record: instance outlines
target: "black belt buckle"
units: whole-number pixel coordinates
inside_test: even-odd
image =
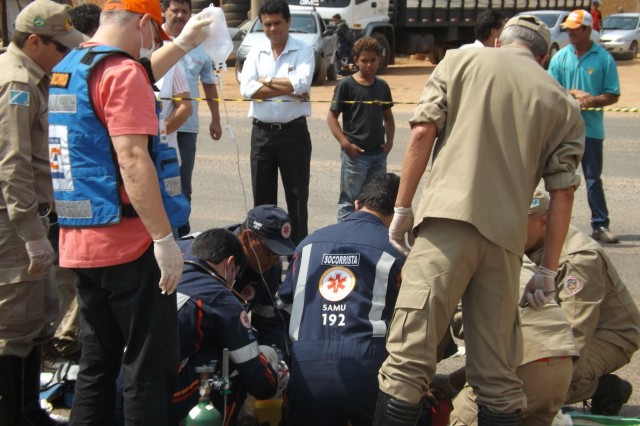
[[[270,126],[271,130],[282,130],[282,123],[271,123]]]
[[[48,204],[40,204],[38,207],[38,214],[40,218],[44,218],[48,216],[51,210],[50,205]]]

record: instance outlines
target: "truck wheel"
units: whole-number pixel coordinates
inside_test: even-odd
[[[207,7],[212,3],[213,3],[215,7],[219,5],[219,1],[203,0],[194,0],[192,3],[192,14],[195,14],[199,12]]]
[[[242,68],[242,67],[239,61],[237,60],[236,59],[235,68],[235,76],[238,83],[240,83],[240,79]]]
[[[234,3],[224,3],[221,7],[221,8],[225,14],[228,13],[243,13],[246,19],[246,13],[250,7],[250,6],[246,4]]]
[[[432,64],[436,65],[444,58],[446,51],[445,47],[435,46],[429,54],[429,59]]]
[[[380,62],[378,67],[377,74],[383,73],[386,69],[390,62],[391,51],[389,43],[385,35],[379,32],[372,33],[372,35],[378,42],[382,49],[382,58]]]
[[[338,72],[336,68],[337,61],[336,63],[331,64],[327,62],[327,80],[332,81],[336,81],[337,79]],[[335,60],[336,62],[337,60],[337,55]]]
[[[325,81],[327,78],[327,63],[325,59],[320,57],[320,61],[317,74],[315,75],[313,80],[313,84],[319,86],[323,85]]]
[[[632,60],[636,58],[638,51],[638,46],[636,41],[633,41],[630,46],[630,51],[625,57],[626,60]]]

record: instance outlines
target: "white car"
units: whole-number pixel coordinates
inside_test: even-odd
[[[603,22],[603,32],[601,38],[601,45],[615,57],[622,59],[632,60],[637,56],[638,50],[638,45],[640,42],[640,13],[622,13],[610,15],[606,17]]]
[[[237,27],[229,27],[228,29],[233,45],[233,49],[228,58],[227,59],[227,65],[232,65],[235,63],[237,55],[237,51],[239,47],[244,39],[250,27],[252,21],[246,20]]]
[[[334,29],[328,29],[326,25],[318,13],[313,8],[290,6],[291,20],[289,35],[297,39],[302,40],[314,47],[315,65],[313,80],[313,85],[322,85],[327,80],[337,80],[337,74],[335,63],[338,46],[337,36]],[[259,18],[255,18],[237,51],[236,70],[236,77],[239,83],[243,64],[251,47],[266,39]]]
[[[551,34],[551,40],[549,52],[549,60],[561,49],[569,44],[569,40],[567,30],[559,26],[566,20],[570,13],[570,11],[557,10],[536,10],[521,13],[518,15],[534,15],[548,26]],[[591,40],[599,44],[600,42],[600,34],[594,30],[591,33]]]

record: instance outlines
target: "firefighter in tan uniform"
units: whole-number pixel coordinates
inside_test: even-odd
[[[403,270],[403,286],[400,291],[387,340],[388,357],[379,372],[379,394],[374,425],[413,425],[421,412],[421,402],[435,373],[437,345],[445,332],[458,301],[462,299],[467,357],[467,379],[478,395],[479,424],[519,424],[525,399],[515,370],[522,360],[522,341],[517,321],[521,259],[526,237],[527,212],[536,186],[542,177],[552,194],[549,244],[543,262],[525,288],[524,300],[544,304],[556,287],[552,277],[569,222],[574,192],[579,180],[575,173],[584,149],[584,127],[578,106],[543,69],[550,37],[548,28],[534,16],[518,16],[507,23],[500,37],[501,47],[497,49],[470,49],[449,53],[436,68],[427,83],[411,120],[412,130],[404,160],[394,219],[389,231],[391,241],[401,247],[414,225],[411,203],[433,148],[434,158],[415,221],[417,238]]]
[[[68,8],[48,0],[36,0],[23,9],[17,17],[11,43],[0,60],[0,217],[0,422],[4,426],[19,424],[52,424],[53,422],[39,406],[40,345],[50,339],[55,330],[49,325],[56,319],[58,308],[56,294],[47,275],[53,259],[53,249],[47,239],[47,217],[53,198],[48,148],[48,102],[49,74],[52,68],[71,49],[83,41],[82,34],[73,29],[67,14]]]
[[[619,414],[623,404],[630,398],[632,388],[630,383],[611,373],[629,363],[632,356],[640,347],[640,313],[633,299],[604,250],[600,245],[586,234],[571,225],[562,250],[556,279],[558,300],[572,327],[580,357],[574,366],[572,381],[567,397],[568,404],[591,399],[592,413],[614,416]],[[526,254],[538,265],[546,243],[545,234],[548,223],[548,215],[544,214],[529,216],[529,249]]]
[[[532,426],[545,426],[550,425],[563,404],[571,382],[574,360],[578,355],[569,321],[557,302],[552,298],[539,311],[527,306],[520,308],[520,321],[523,339],[523,357],[521,365],[516,369],[516,374],[522,381],[522,388],[527,400],[527,405],[523,412],[523,425]],[[473,389],[467,384],[453,402],[454,409],[450,417],[450,424],[454,426],[475,426],[478,422],[478,410]],[[450,374],[437,374],[430,386],[434,395],[451,399],[464,384],[464,368]],[[535,196],[546,193],[541,190],[537,190],[529,210],[529,216],[546,213],[549,202],[548,196],[542,200]],[[538,267],[525,255],[520,277],[520,286],[522,291]]]

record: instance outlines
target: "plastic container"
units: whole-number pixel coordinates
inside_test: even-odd
[[[202,17],[211,18],[214,20],[207,29],[208,34],[203,43],[204,50],[211,59],[215,69],[222,67],[226,68],[226,60],[233,49],[233,45],[226,22],[223,10],[211,4],[201,12]]]

